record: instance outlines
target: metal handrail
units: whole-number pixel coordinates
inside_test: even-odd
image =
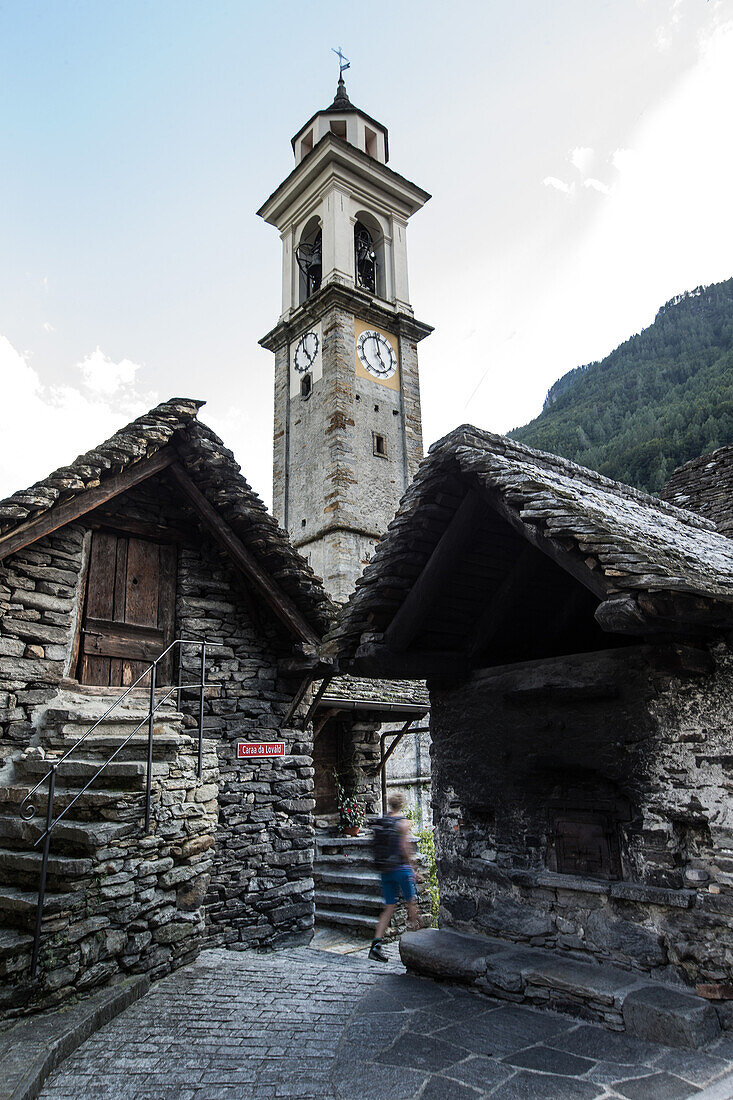
[[[183,691],[199,690],[199,713],[197,779],[201,780],[203,759],[204,699],[207,648],[221,647],[226,644],[200,639],[178,639],[174,640],[83,734],[59,759],[54,761],[47,772],[28,792],[20,804],[19,814],[24,821],[31,821],[37,813],[37,807],[29,801],[42,785],[48,781],[48,796],[45,829],[33,844],[33,848],[44,842],[31,969],[31,976],[35,977],[37,973],[41,929],[45,896],[51,832],[145,723],[148,723],[145,818],[145,833],[150,831],[150,809],[152,786],[153,741],[155,712],[176,692],[179,711]],[[53,813],[57,772],[60,767],[148,674],[150,675],[150,703],[148,712],[135,727],[100,766],[86,784],[54,819]],[[177,684],[170,688],[160,700],[155,699],[157,665],[176,646],[180,646],[179,655]],[[197,684],[185,684],[182,679],[182,651],[184,645],[200,646],[201,652],[201,682]]]

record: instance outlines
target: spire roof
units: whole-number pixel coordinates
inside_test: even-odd
[[[348,95],[343,75],[340,75],[338,82],[336,94],[332,103],[329,107],[325,108],[324,113],[351,111],[357,111],[358,109],[351,102]]]

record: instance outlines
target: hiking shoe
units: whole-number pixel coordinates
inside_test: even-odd
[[[370,949],[368,956],[369,959],[376,960],[383,962],[390,962],[389,957],[380,944],[374,944]]]

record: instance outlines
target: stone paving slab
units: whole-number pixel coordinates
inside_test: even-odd
[[[538,1100],[685,1100],[722,1079],[733,1067],[733,1042],[725,1038],[705,1052],[681,1052],[563,1016],[491,999],[450,984],[406,975],[393,946],[389,965],[370,962],[364,953],[342,954],[302,947],[267,955],[221,950],[205,951],[196,962],[157,982],[149,994],[87,1040],[49,1079],[41,1095],[46,1100],[281,1100]]]

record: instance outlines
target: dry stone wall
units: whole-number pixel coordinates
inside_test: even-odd
[[[685,982],[730,982],[733,977],[733,888],[730,730],[733,723],[733,671],[729,649],[721,644],[705,655],[644,646],[491,670],[454,689],[433,687],[433,783],[442,925],[556,950],[567,956],[607,961]],[[577,806],[582,795],[588,804],[617,806],[622,872],[616,881],[559,872],[553,866],[552,806]]]
[[[190,535],[180,541],[175,624],[178,636],[221,643],[209,651],[204,718],[205,734],[216,742],[219,764],[219,817],[211,882],[206,898],[207,943],[233,947],[267,947],[310,940],[313,926],[313,778],[311,733],[281,726],[298,684],[278,674],[278,661],[290,651],[293,642],[253,593],[244,594],[241,581],[219,549],[196,525],[185,509],[167,507],[148,487],[126,495],[125,512],[145,520],[183,525]],[[286,757],[277,760],[237,761],[237,742],[284,740]],[[184,682],[196,683],[201,679],[198,649],[183,647]],[[198,692],[183,692],[182,708],[189,728],[198,724]]]

